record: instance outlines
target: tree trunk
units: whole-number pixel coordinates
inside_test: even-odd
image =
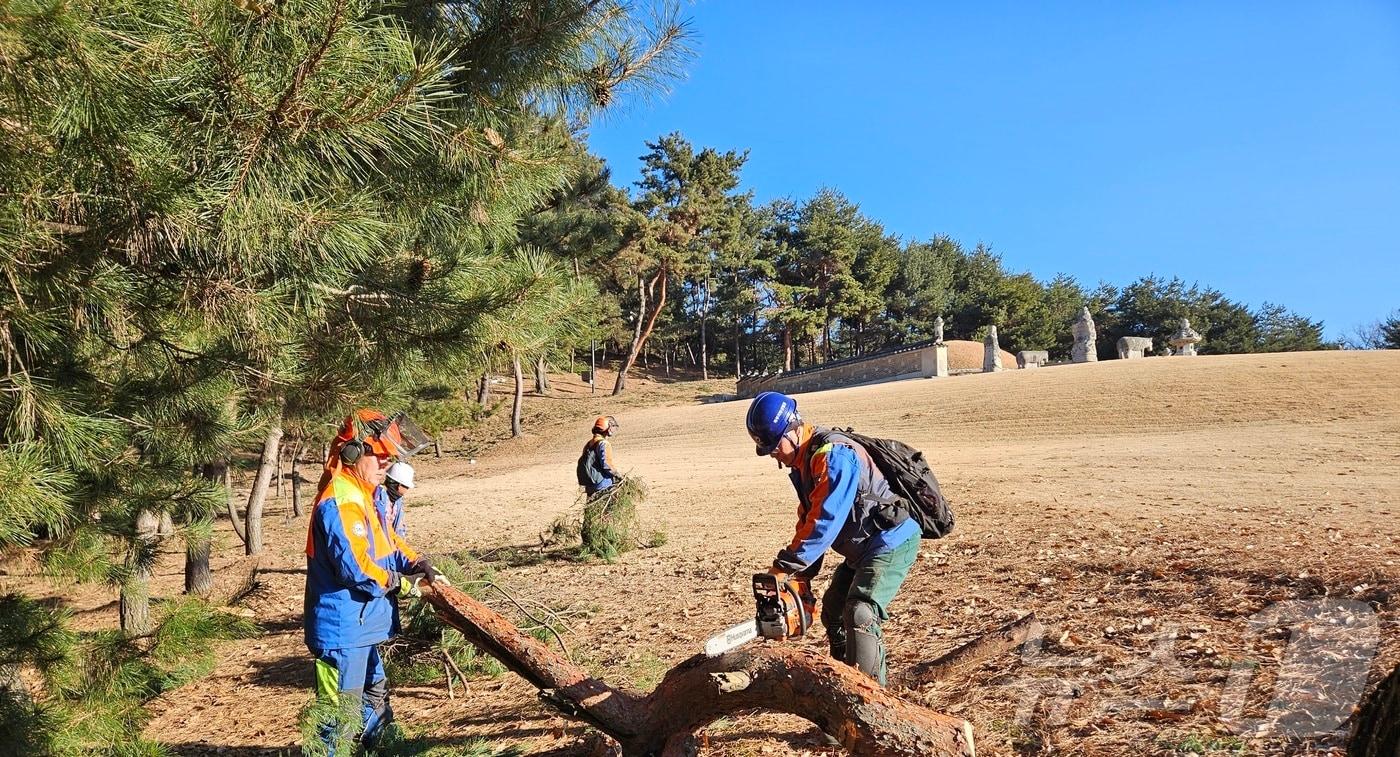
[[[785,325],[783,329],[783,372],[789,372],[793,370],[793,360],[794,354],[791,325]]]
[[[275,463],[273,475],[273,479],[275,488],[274,493],[274,498],[279,499],[283,498],[283,463],[284,453],[288,451],[286,445],[280,447],[275,458]]]
[[[283,432],[280,414],[269,423],[258,470],[249,496],[246,514],[245,538],[245,554],[256,555],[261,553],[263,546],[262,512],[277,459],[280,452],[280,443]]]
[[[695,354],[689,343],[686,343],[686,349],[692,363],[692,367],[699,367],[699,362],[696,358]]]
[[[663,344],[662,351],[665,369],[665,373],[668,378],[671,376],[671,355],[672,347]]]
[[[637,327],[626,357],[618,372],[617,378],[612,395],[619,395],[625,388],[626,376],[651,334],[658,316],[664,307],[667,295],[667,267],[663,264],[651,282],[643,290],[642,279],[639,275],[639,306]],[[659,280],[660,286],[659,298],[655,306],[650,308],[650,314],[646,319],[645,327],[642,326],[643,314],[647,308],[646,303]]]
[[[191,524],[186,541],[186,556],[184,568],[184,590],[186,594],[207,597],[212,589],[212,572],[210,561],[212,546],[212,535],[209,529],[201,524]],[[226,489],[227,483],[227,461],[212,461],[200,465],[198,474],[208,482],[215,483]],[[224,494],[226,501],[232,501],[229,494],[226,490]]]
[[[708,354],[707,325],[710,303],[710,282],[707,274],[704,285],[704,295],[701,312],[700,329],[700,364],[703,380],[708,380]]]
[[[150,586],[152,554],[158,541],[159,515],[147,509],[141,509],[136,513],[135,532],[129,559],[130,574],[122,584],[119,597],[120,628],[128,637],[146,634],[151,630],[150,599]]]
[[[619,741],[624,756],[680,755],[700,729],[720,718],[760,709],[804,716],[840,741],[852,754],[876,757],[923,757],[927,755],[974,755],[972,725],[963,719],[942,714],[898,698],[855,669],[810,650],[775,644],[754,644],[711,659],[698,655],[673,668],[649,695],[614,688],[515,627],[509,621],[457,589],[443,586],[425,594],[441,619],[464,634],[469,641],[541,690],[541,698],[568,716],[582,720]]]
[[[226,507],[233,528],[240,541],[247,545],[247,536],[243,520],[239,515],[235,502],[231,480],[231,473],[226,461],[222,461],[222,478],[226,492]]]
[[[8,694],[13,698],[24,704],[30,703],[32,699],[28,688],[20,675],[20,665],[15,663],[0,664],[0,694]]]
[[[545,395],[549,390],[549,386],[546,363],[543,354],[537,358],[535,366],[535,373],[534,377],[535,391],[538,395]]]
[[[514,353],[512,357],[515,386],[511,420],[512,437],[523,437],[521,422],[524,390],[524,380],[519,355]]]
[[[197,526],[193,526],[191,534],[186,542],[186,557],[184,571],[184,590],[187,595],[207,597],[212,589],[212,573],[210,558],[212,546],[210,536]],[[195,529],[202,532],[194,533]]]
[[[626,388],[626,374],[635,360],[635,351],[640,342],[645,320],[646,308],[649,297],[643,276],[639,273],[637,281],[639,303],[634,328],[634,333],[629,345],[628,352],[620,369],[615,379],[615,384],[612,394],[617,395]]]
[[[292,450],[290,465],[290,483],[293,517],[301,517],[303,513],[300,487],[303,482],[299,469],[299,457],[303,447],[303,443],[299,438]]]
[[[734,331],[734,368],[736,381],[742,377],[742,359],[740,333],[740,328],[736,320]]]

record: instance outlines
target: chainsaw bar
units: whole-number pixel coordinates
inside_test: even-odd
[[[708,657],[716,657],[755,639],[760,635],[756,620],[750,619],[729,628],[705,641],[704,654]]]

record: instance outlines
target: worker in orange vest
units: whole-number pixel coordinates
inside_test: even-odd
[[[387,495],[382,485],[391,460],[409,450],[394,420],[375,410],[365,409],[348,416],[331,449],[322,486],[311,515],[306,548],[307,574],[304,602],[304,639],[314,658],[317,701],[342,707],[361,706],[364,714],[360,743],[372,748],[392,717],[383,662],[377,645],[389,639],[395,615],[395,595],[445,583],[445,579],[394,531],[387,519]],[[320,736],[333,754],[339,723],[333,719],[321,724]]]

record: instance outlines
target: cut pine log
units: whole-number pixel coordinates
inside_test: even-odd
[[[814,652],[790,646],[757,644],[710,659],[698,654],[670,670],[653,692],[643,694],[609,685],[519,629],[502,616],[454,587],[441,587],[424,594],[443,621],[463,633],[468,640],[540,689],[541,698],[566,715],[588,723],[616,740],[627,757],[676,756],[689,752],[699,731],[717,719],[757,709],[795,714],[812,722],[841,742],[854,755],[874,757],[924,757],[932,755],[975,756],[971,725],[964,719],[942,714],[897,697],[855,669]],[[984,656],[1006,652],[1036,624],[1030,616],[995,633],[996,640],[978,646],[966,645],[944,659],[949,670]],[[922,670],[923,677],[943,670],[939,667]]]

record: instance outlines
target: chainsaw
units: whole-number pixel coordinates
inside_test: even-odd
[[[729,651],[757,638],[780,640],[803,635],[811,625],[814,599],[811,593],[809,580],[801,577],[781,576],[766,572],[753,574],[752,587],[755,604],[755,617],[723,631],[707,640],[704,647],[706,657],[714,657]]]

